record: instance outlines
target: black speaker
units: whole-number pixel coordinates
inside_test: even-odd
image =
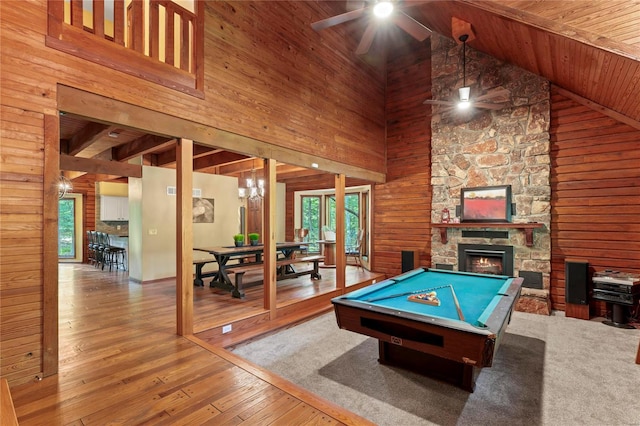
[[[586,305],[588,304],[589,275],[589,263],[584,261],[565,260],[565,302],[573,304]]]
[[[418,265],[418,255],[417,257],[418,252],[412,251],[401,251],[401,267],[402,273],[415,269]]]

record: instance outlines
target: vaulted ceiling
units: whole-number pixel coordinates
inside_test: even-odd
[[[623,0],[571,1],[526,1],[510,0],[478,1],[404,0],[405,12],[433,31],[452,38],[452,18],[456,17],[471,24],[475,37],[469,44],[473,48],[546,78],[557,86],[581,97],[597,109],[603,109],[640,129],[640,6],[640,2]],[[143,154],[146,164],[164,167],[175,167],[175,140],[159,137],[100,123],[94,123],[69,115],[61,115],[61,153],[72,156],[122,162]],[[194,149],[194,171],[239,176],[260,165],[247,156],[196,145]],[[279,180],[303,178],[317,172],[279,164],[278,171]],[[351,27],[345,32],[350,37],[360,38],[361,23],[346,23]],[[358,7],[357,2],[345,2],[345,7]],[[330,27],[322,31],[335,31]]]

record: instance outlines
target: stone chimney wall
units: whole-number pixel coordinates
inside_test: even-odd
[[[434,223],[440,223],[443,208],[449,209],[451,217],[455,217],[456,207],[460,205],[460,190],[464,188],[505,185],[512,185],[512,201],[517,206],[511,222],[540,222],[546,226],[534,230],[534,247],[526,247],[524,233],[514,229],[509,230],[509,239],[462,238],[462,228],[448,229],[448,244],[442,244],[439,229],[433,229],[432,264],[448,264],[457,269],[457,243],[514,245],[514,275],[518,276],[519,271],[532,271],[542,273],[543,289],[539,295],[548,299],[550,264],[550,166],[549,146],[550,104],[549,81],[475,50],[471,41],[466,50],[466,84],[471,87],[471,99],[502,89],[508,89],[510,94],[486,102],[506,102],[507,107],[498,111],[472,108],[466,112],[441,106],[432,106],[432,175],[433,197],[431,218]],[[458,100],[458,87],[463,86],[462,45],[433,33],[432,38],[432,95],[435,100]]]

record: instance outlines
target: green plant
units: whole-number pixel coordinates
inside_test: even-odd
[[[237,234],[233,236],[234,241],[237,242],[244,242],[244,235],[242,234]]]
[[[249,240],[254,241],[260,240],[259,239],[259,234],[257,233],[249,233],[248,236]]]

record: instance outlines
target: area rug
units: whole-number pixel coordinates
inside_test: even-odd
[[[571,425],[623,425],[640,424],[640,406],[637,402],[637,390],[640,383],[640,366],[635,364],[635,354],[640,336],[637,330],[624,330],[606,326],[598,322],[578,320],[561,316],[544,316],[515,312],[491,368],[483,368],[477,379],[475,393],[469,393],[453,386],[401,369],[382,365],[377,362],[377,340],[338,328],[332,312],[297,326],[231,349],[235,353],[379,425]]]

